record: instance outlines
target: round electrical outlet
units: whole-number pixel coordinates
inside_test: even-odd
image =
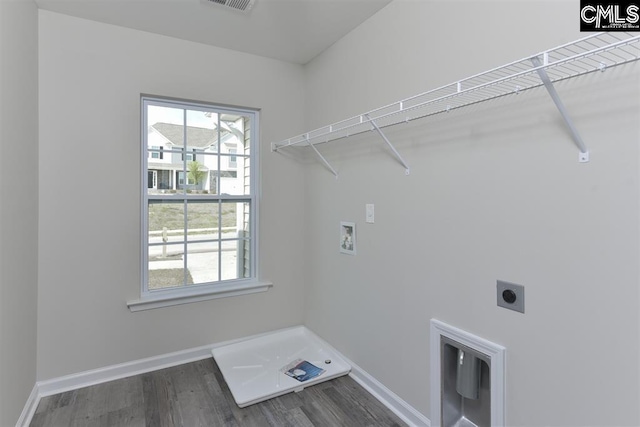
[[[516,301],[517,298],[515,292],[509,289],[503,291],[502,296],[505,302],[512,304]]]

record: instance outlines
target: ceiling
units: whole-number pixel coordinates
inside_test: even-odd
[[[305,64],[388,4],[392,0],[256,0],[250,12],[243,12],[203,0],[35,0],[39,8],[78,17],[197,42],[300,64]]]

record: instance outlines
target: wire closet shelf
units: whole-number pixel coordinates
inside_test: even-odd
[[[545,85],[551,94],[549,86],[553,83],[634,61],[640,59],[640,36],[625,32],[594,33],[578,40],[467,78],[393,103],[370,111],[308,132],[271,145],[272,151],[291,146],[308,145],[315,149],[313,145],[327,142],[374,130],[378,131],[382,128],[434,115]],[[581,152],[587,150],[578,143]]]

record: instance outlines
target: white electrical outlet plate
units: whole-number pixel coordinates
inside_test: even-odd
[[[366,223],[374,223],[374,204],[366,204],[366,215],[365,219]]]

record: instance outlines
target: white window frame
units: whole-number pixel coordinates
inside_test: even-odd
[[[259,184],[259,111],[255,109],[226,106],[196,101],[181,100],[147,95],[141,95],[141,182],[141,275],[140,298],[126,303],[131,311],[137,311],[194,302],[266,291],[272,286],[271,282],[259,280],[259,231],[258,226],[260,189]],[[228,201],[249,199],[251,204],[250,227],[251,232],[250,259],[251,277],[231,280],[223,280],[207,283],[153,290],[147,289],[148,279],[148,258],[149,248],[148,225],[148,207],[150,199],[148,195],[148,176],[149,152],[147,142],[148,130],[146,107],[151,106],[182,108],[189,110],[199,110],[222,114],[235,114],[251,117],[252,123],[250,127],[250,152],[248,157],[252,169],[249,177],[250,181],[251,194],[245,196],[186,194],[179,196],[181,200],[207,200]],[[153,195],[152,200],[175,197],[173,195],[161,196]]]

